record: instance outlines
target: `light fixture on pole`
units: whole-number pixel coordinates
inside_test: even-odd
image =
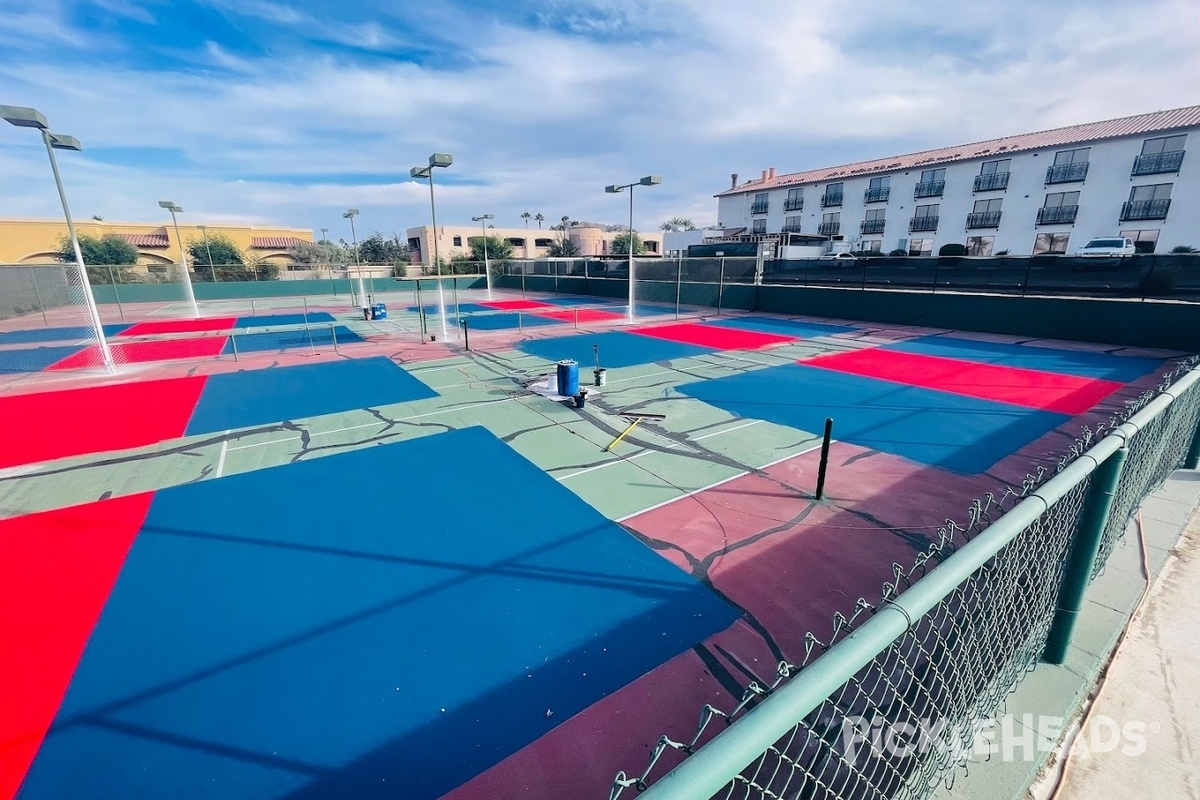
[[[634,320],[635,284],[635,275],[634,248],[635,236],[633,226],[633,190],[635,186],[649,186],[661,184],[662,180],[661,176],[649,175],[634,183],[622,185],[610,185],[604,188],[606,193],[617,193],[629,189],[629,213],[630,217],[629,226],[628,253],[628,308],[627,319],[631,324]]]
[[[352,239],[355,255],[355,260],[357,272],[358,298],[358,307],[366,309],[367,305],[367,301],[362,276],[362,268],[359,250],[357,242],[354,221],[354,217],[360,214],[359,209],[352,208],[343,213],[343,218],[349,219],[352,230]]]
[[[35,128],[40,132],[48,154],[72,244],[89,318],[97,341],[103,365],[107,371],[114,371],[114,363],[99,315],[61,178],[54,153],[55,149],[81,151],[82,147],[78,139],[72,136],[50,133],[47,118],[34,108],[22,107],[0,106],[0,118],[17,127]]]
[[[183,212],[183,208],[171,201],[158,201],[159,207],[168,210],[171,214],[177,238],[179,242],[182,277],[187,297],[195,317],[199,318],[200,314],[191,281],[187,262],[185,246],[180,233],[176,214]]]
[[[480,216],[472,217],[472,221],[479,221],[481,225],[481,231],[483,235],[482,242],[484,254],[485,270],[487,293],[487,298],[490,302],[493,298],[492,293],[492,285],[490,271],[490,264],[488,254],[488,246],[486,230],[486,220],[494,219],[496,215],[488,213]]]
[[[441,279],[441,265],[438,250],[438,242],[433,172],[435,168],[447,168],[454,162],[451,154],[435,153],[429,157],[427,166],[410,168],[410,177],[428,179],[430,189],[433,248],[433,257],[437,279],[439,306],[439,312],[443,341],[448,340],[448,329],[446,317],[444,292]]]
[[[209,260],[210,267],[213,271],[213,278],[215,283],[216,278],[215,269],[215,264],[212,257],[211,250],[207,233],[207,226],[203,224],[195,226],[202,232],[207,256]]]

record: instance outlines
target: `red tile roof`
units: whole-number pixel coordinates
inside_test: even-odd
[[[990,156],[1001,157],[1017,152],[1180,129],[1200,125],[1200,105],[1001,138],[873,160],[780,175],[765,180],[756,179],[719,193],[717,197],[734,195],[771,188],[859,176],[916,167],[923,167]]]
[[[132,246],[142,248],[165,248],[169,246],[169,241],[166,232],[156,233],[147,234],[118,234],[118,236]]]
[[[285,250],[301,244],[307,243],[306,241],[297,237],[253,237],[251,247],[259,249]]]

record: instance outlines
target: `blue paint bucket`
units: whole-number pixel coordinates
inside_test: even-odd
[[[579,380],[578,363],[573,360],[562,360],[557,363],[557,391],[560,396],[573,397],[579,393]]]

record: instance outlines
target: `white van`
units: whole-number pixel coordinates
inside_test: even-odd
[[[1133,240],[1127,237],[1107,237],[1092,239],[1076,251],[1076,256],[1090,256],[1105,257],[1134,255],[1136,250]]]

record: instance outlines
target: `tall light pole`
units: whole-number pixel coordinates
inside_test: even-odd
[[[410,168],[410,176],[414,178],[425,178],[429,180],[431,204],[431,210],[433,245],[433,256],[437,278],[439,305],[439,312],[443,341],[448,340],[448,331],[446,319],[444,292],[441,279],[441,265],[438,250],[436,214],[436,206],[434,192],[433,168],[447,168],[454,162],[451,154],[435,153],[429,157],[427,166]]]
[[[357,290],[360,308],[367,308],[365,289],[362,277],[362,269],[359,249],[357,243],[354,221],[354,217],[360,214],[359,209],[352,208],[343,213],[343,218],[349,219],[352,231],[352,240],[354,248],[357,273]]]
[[[159,201],[159,207],[169,210],[171,214],[176,234],[179,244],[181,261],[180,262],[185,291],[195,317],[199,318],[200,314],[195,297],[193,288],[190,278],[184,245],[179,228],[176,213],[183,213],[183,208],[171,201]]]
[[[72,136],[50,133],[47,118],[34,108],[0,106],[0,116],[14,126],[38,129],[46,147],[63,210],[76,260],[80,280],[90,321],[94,331],[105,369],[110,372],[115,370],[113,359],[98,312],[76,232],[54,153],[55,149],[81,151],[82,147],[78,139]]]
[[[327,266],[327,270],[329,270],[330,276],[332,279],[331,264],[331,260],[327,232],[328,234],[328,228],[321,228],[323,249],[324,255],[326,256]]]
[[[207,226],[203,224],[200,224],[196,226],[202,233],[204,240],[207,257],[208,257],[210,266],[213,270],[213,276],[215,282],[215,265],[212,257],[211,250],[207,233]]]
[[[492,293],[492,286],[490,272],[490,265],[488,255],[488,246],[486,230],[486,220],[490,220],[495,218],[494,214],[489,213],[480,216],[472,217],[472,221],[479,221],[481,225],[481,231],[483,235],[482,241],[484,254],[487,295],[489,301],[493,300]]]
[[[610,185],[604,188],[606,193],[617,193],[629,189],[629,213],[630,217],[629,226],[628,253],[628,310],[627,319],[631,324],[634,320],[635,284],[633,210],[633,190],[636,185],[649,186],[661,184],[662,180],[661,176],[649,175],[634,183],[622,185]]]

